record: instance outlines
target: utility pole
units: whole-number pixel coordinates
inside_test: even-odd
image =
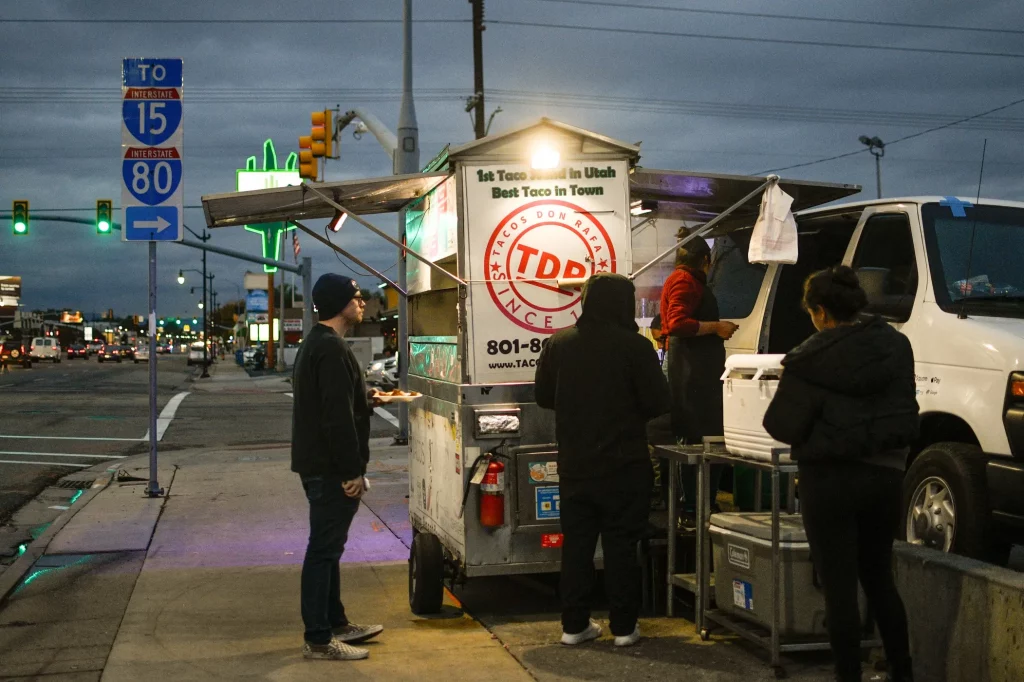
[[[475,139],[483,138],[486,134],[485,119],[483,59],[482,34],[485,29],[484,22],[484,0],[468,0],[472,6],[473,48],[474,68],[474,94],[472,101],[475,109],[474,120]]]
[[[207,319],[208,306],[207,297],[207,251],[203,250],[202,258],[203,280],[203,366],[200,378],[209,378],[208,367],[209,365],[207,347],[208,332]],[[211,238],[204,227],[203,235],[201,239],[204,243]]]

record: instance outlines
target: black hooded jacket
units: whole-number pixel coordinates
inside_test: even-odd
[[[919,423],[913,350],[908,339],[880,318],[875,317],[865,321],[819,332],[789,353],[783,361],[784,371],[776,394],[766,412],[764,427],[777,440],[792,445],[792,457],[801,463],[859,460],[901,466],[898,451],[912,444],[918,437]]]
[[[670,398],[668,384],[661,370],[655,350],[649,340],[640,335],[634,319],[635,289],[630,281],[620,275],[601,273],[590,278],[583,292],[583,311],[575,327],[557,332],[546,345],[539,358],[535,378],[536,401],[539,406],[555,410],[559,474],[564,479],[583,479],[613,475],[629,463],[649,461],[645,428],[647,421],[670,410]]]

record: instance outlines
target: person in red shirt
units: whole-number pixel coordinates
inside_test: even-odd
[[[690,241],[676,252],[675,268],[663,285],[660,307],[663,334],[667,347],[667,373],[672,394],[672,430],[677,439],[686,444],[700,444],[705,436],[721,436],[723,432],[722,389],[721,377],[725,363],[724,341],[732,337],[739,326],[731,322],[720,320],[717,300],[707,283],[707,275],[711,262],[711,249],[705,240],[699,238]],[[684,511],[695,511],[695,482],[693,473],[688,466],[683,487],[685,498]],[[721,468],[712,472],[711,501],[715,500]]]

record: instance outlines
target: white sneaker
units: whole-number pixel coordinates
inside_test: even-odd
[[[615,636],[614,645],[618,647],[626,647],[631,646],[637,643],[641,636],[638,623],[634,630],[630,635],[624,636]]]
[[[368,658],[369,654],[368,650],[351,646],[340,641],[336,638],[332,638],[331,642],[325,645],[317,645],[306,642],[303,647],[303,655],[305,659],[324,660],[360,660]]]
[[[589,641],[594,640],[601,636],[602,632],[601,625],[591,618],[588,628],[581,632],[576,634],[571,634],[563,632],[561,639],[562,644],[571,646],[580,644]]]
[[[384,629],[384,625],[361,625],[350,623],[350,624],[332,629],[333,636],[339,641],[347,643],[359,643],[370,639],[382,633]]]

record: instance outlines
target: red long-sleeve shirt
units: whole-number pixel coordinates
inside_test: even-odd
[[[661,295],[660,310],[662,326],[662,335],[667,336],[692,337],[697,336],[701,323],[693,317],[701,303],[706,284],[704,273],[684,266],[677,266],[665,281]]]

